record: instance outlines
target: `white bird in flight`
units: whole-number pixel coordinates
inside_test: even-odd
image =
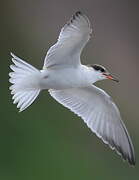
[[[100,138],[113,149],[115,149],[117,153],[121,155],[123,159],[128,161],[131,165],[135,165],[135,159],[134,148],[131,139],[125,126],[121,118],[120,113],[117,107],[109,95],[105,92],[99,88],[92,84],[98,81],[108,79],[119,81],[111,75],[103,66],[95,64],[90,66],[85,65],[81,64],[80,57],[82,50],[87,43],[90,38],[92,31],[89,20],[86,15],[85,15],[80,12],[76,12],[72,17],[69,22],[65,24],[61,31],[57,41],[48,51],[44,61],[44,65],[42,70],[39,70],[34,67],[13,54],[11,52],[12,58],[12,62],[15,64],[9,67],[14,71],[9,73],[10,78],[9,80],[12,84],[10,88],[14,105],[16,102],[20,112],[24,110],[33,103],[39,94],[42,89],[47,89],[51,96],[57,101],[69,109],[82,118],[89,128]]]

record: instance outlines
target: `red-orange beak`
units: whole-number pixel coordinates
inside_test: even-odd
[[[107,77],[106,78],[114,81],[119,82],[119,80],[110,74],[105,74],[105,73],[103,74]]]

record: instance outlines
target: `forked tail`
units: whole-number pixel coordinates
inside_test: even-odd
[[[31,65],[27,63],[13,54],[12,52],[11,54],[12,58],[12,62],[15,64],[10,66],[10,68],[14,71],[9,73],[10,79],[9,77],[9,82],[13,84],[10,86],[11,94],[13,95],[12,100],[13,98],[13,104],[16,104],[17,102],[17,109],[18,107],[20,112],[24,110],[29,106],[32,104],[39,94],[40,90],[39,83],[40,77],[41,79],[40,71]]]

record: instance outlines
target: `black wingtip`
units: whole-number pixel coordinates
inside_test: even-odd
[[[125,160],[127,160],[128,163],[133,167],[135,167],[136,163],[136,160],[133,146],[132,144],[129,144],[131,149],[130,150],[130,154],[129,155],[125,154],[123,153],[125,152],[121,152],[121,153],[123,160],[127,161]],[[131,142],[130,141],[130,143],[131,143]],[[131,147],[131,145],[132,145],[132,146]]]
[[[78,11],[74,14],[77,16],[81,15],[83,13],[80,11]]]
[[[68,25],[70,25],[70,23],[74,23],[73,22],[76,18],[77,17],[81,15],[82,15],[81,11],[78,11],[74,13],[72,17],[67,24]]]
[[[136,161],[135,157],[130,158],[132,159],[128,159],[129,164],[133,167],[135,167],[136,163]]]

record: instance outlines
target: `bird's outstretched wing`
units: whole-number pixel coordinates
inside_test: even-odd
[[[72,17],[70,21],[62,28],[57,42],[49,49],[45,58],[43,69],[51,67],[65,66],[68,65],[73,66],[77,66],[79,63],[80,65],[80,55],[82,50],[88,41],[90,37],[92,30],[90,26],[89,20],[88,20],[87,16],[86,16],[80,12],[76,12]]]
[[[109,95],[107,95],[104,91],[100,89],[95,86],[89,86],[91,87],[80,88],[76,88],[61,90],[49,90],[49,92],[53,98],[57,100],[57,101],[65,106],[82,118],[87,125],[98,137],[102,139],[104,143],[108,144],[111,148],[116,150],[118,154],[122,155],[123,159],[128,161],[131,165],[135,165],[135,159],[134,150],[130,137],[124,124],[121,119],[121,117],[118,109],[112,100]]]

